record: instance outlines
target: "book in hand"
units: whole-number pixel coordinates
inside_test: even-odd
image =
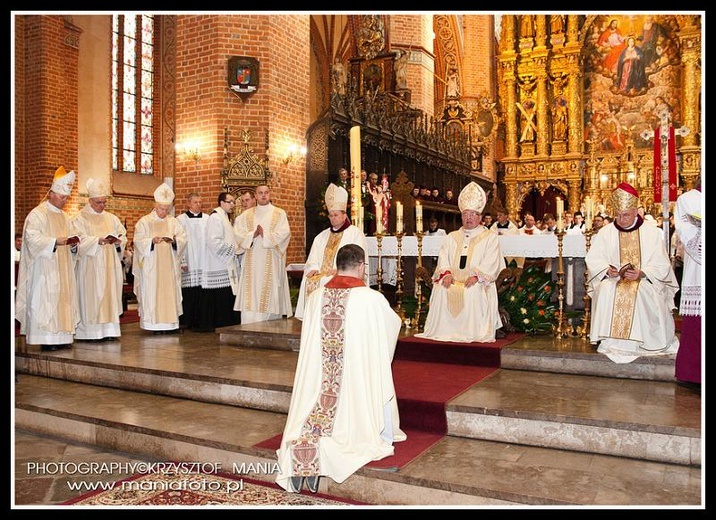
[[[629,262],[619,268],[618,273],[619,273],[619,277],[623,279],[624,277],[626,272],[633,269],[633,265]]]
[[[112,244],[114,244],[120,240],[119,237],[113,234],[108,234],[104,239],[107,243]]]
[[[79,236],[75,235],[68,237],[66,241],[66,245],[74,245],[79,243],[81,241],[80,240]]]
[[[167,236],[163,236],[162,239],[165,242],[171,243],[175,240],[171,237]]]

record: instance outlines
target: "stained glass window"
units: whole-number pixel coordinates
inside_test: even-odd
[[[112,163],[114,171],[120,171],[147,174],[154,174],[153,132],[154,64],[154,20],[152,15],[113,15],[112,74],[112,111],[113,115],[112,136]]]

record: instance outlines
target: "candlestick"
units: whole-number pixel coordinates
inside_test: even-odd
[[[557,228],[557,231],[563,231],[564,227],[563,213],[564,211],[564,201],[560,198],[556,198],[556,212],[557,220],[556,224]]]
[[[399,234],[403,233],[404,226],[403,225],[403,219],[402,217],[398,217],[396,223],[396,233]]]
[[[423,218],[422,205],[418,202],[416,202],[415,211],[416,209],[416,232],[418,233],[422,233],[423,231]]]
[[[558,304],[557,323],[553,327],[553,331],[556,337],[560,340],[564,337],[571,335],[571,327],[569,326],[567,318],[564,312],[565,286],[565,277],[563,261],[563,240],[566,233],[564,230],[560,230],[555,233],[558,241],[558,267],[557,276],[558,298]]]
[[[382,210],[382,206],[379,204],[377,204],[375,209],[376,213],[375,218],[376,216],[376,232],[379,233],[383,233]]]

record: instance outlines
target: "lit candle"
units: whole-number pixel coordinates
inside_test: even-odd
[[[382,207],[381,204],[377,204],[376,207],[376,216],[375,214],[376,222],[376,233],[381,234],[383,233],[382,211]]]
[[[357,208],[360,204],[361,198],[361,153],[360,130],[360,126],[356,125],[351,128],[349,132],[350,146],[351,183],[351,218],[355,220],[360,216],[360,222],[362,225],[362,219]]]
[[[396,202],[396,217],[402,220],[403,218],[403,206],[401,202]]]
[[[556,198],[556,208],[557,224],[556,222],[557,227],[557,231],[564,231],[564,219],[563,221],[564,203],[561,198]]]
[[[416,232],[421,233],[423,232],[423,217],[422,206],[420,202],[416,202],[415,210],[416,212]]]
[[[586,214],[585,225],[586,229],[591,229],[592,225],[593,209],[593,202],[590,197],[587,197],[585,201],[586,209]]]

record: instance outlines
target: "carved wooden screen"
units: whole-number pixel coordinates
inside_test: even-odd
[[[225,135],[225,145],[224,168],[221,174],[221,181],[223,190],[232,193],[237,199],[241,191],[248,189],[255,191],[256,187],[269,183],[270,177],[270,171],[267,165],[266,158],[261,158],[253,152],[249,145],[250,135],[250,130],[242,130],[242,137],[243,143],[240,151],[232,158],[229,157],[228,150],[228,139]]]

